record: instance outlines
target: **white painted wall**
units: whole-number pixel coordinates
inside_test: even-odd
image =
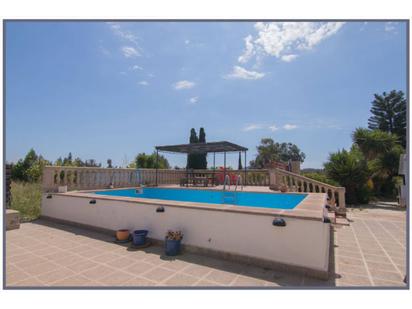
[[[46,199],[44,194],[42,202],[42,215],[113,230],[124,228],[132,230],[139,229],[148,229],[150,238],[163,240],[168,229],[178,229],[183,231],[184,235],[183,243],[195,246],[260,258],[291,265],[301,266],[326,272],[328,268],[330,225],[320,221],[286,218],[287,227],[278,227],[271,225],[274,217],[270,215],[260,215],[179,207],[164,206],[165,213],[155,213],[158,205],[140,204],[121,201],[100,200],[96,198],[96,204],[89,204],[90,199],[58,195],[54,195],[52,199]]]

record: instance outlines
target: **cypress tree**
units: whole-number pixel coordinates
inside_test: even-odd
[[[195,169],[196,167],[196,163],[197,159],[196,154],[188,154],[187,157],[187,169]],[[192,128],[190,132],[190,136],[189,143],[191,144],[200,142],[197,136],[197,134],[194,128]]]
[[[239,152],[238,166],[238,170],[242,170],[242,165],[241,156],[241,152]]]
[[[198,167],[200,169],[207,169],[207,153],[200,153],[202,154],[198,154],[198,158],[199,162]],[[203,127],[201,127],[199,133],[199,143],[206,143],[206,136],[205,131]]]

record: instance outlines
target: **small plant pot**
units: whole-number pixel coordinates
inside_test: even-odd
[[[281,192],[284,193],[288,192],[288,187],[284,185],[285,186],[281,186],[280,189]]]
[[[175,256],[179,254],[181,247],[181,240],[173,240],[165,239],[165,254],[168,256]]]
[[[116,231],[116,239],[120,241],[125,241],[129,238],[130,234],[129,230],[125,229],[121,229]]]
[[[146,243],[146,239],[148,232],[147,230],[135,230],[132,234],[132,239],[133,245],[137,246],[141,246],[145,244]]]

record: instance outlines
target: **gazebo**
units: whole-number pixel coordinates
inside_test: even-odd
[[[213,153],[213,171],[215,171],[215,159],[216,153],[224,153],[224,178],[226,178],[226,153],[237,152],[244,152],[244,174],[245,180],[247,175],[246,162],[246,155],[248,148],[226,141],[221,141],[219,142],[199,143],[185,144],[158,146],[155,147],[156,151],[156,175],[155,182],[157,187],[158,183],[158,164],[159,152],[180,153],[186,154]]]

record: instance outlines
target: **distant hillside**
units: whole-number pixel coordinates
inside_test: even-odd
[[[323,173],[324,171],[323,169],[309,168],[303,168],[305,169],[301,169],[301,172],[302,174],[307,173]]]

